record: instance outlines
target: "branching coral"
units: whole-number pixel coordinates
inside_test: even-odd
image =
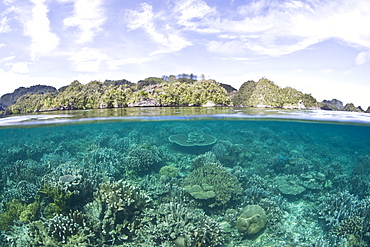
[[[140,216],[142,212],[149,204],[150,198],[138,188],[126,181],[121,180],[117,182],[104,182],[94,194],[94,201],[85,205],[85,210],[90,216],[99,220],[100,222],[98,229],[104,242],[121,243],[130,240],[135,233],[140,223]]]
[[[15,221],[26,222],[28,222],[35,219],[39,209],[39,203],[37,202],[32,203],[27,205],[18,200],[15,199],[10,202],[6,203],[5,208],[5,212],[0,214],[0,230],[9,230],[12,225],[13,225]]]
[[[36,221],[31,223],[29,234],[33,241],[32,246],[96,246],[99,241],[95,236],[91,222],[86,215],[79,211],[72,211],[65,215],[60,214],[56,215],[52,218],[45,221]]]
[[[174,242],[176,246],[187,247],[217,246],[223,243],[223,234],[218,224],[209,217],[204,214],[204,212],[198,209],[191,209],[182,204],[169,202],[171,203],[167,203],[161,204],[155,209],[146,210],[144,213],[143,222],[142,221],[143,226],[138,233],[139,237],[138,238],[139,241],[144,241],[147,246],[173,246]]]
[[[71,196],[73,195],[73,192],[71,192],[64,190],[57,186],[53,186],[48,184],[46,184],[41,188],[40,193],[45,195],[45,196],[51,200],[51,201],[45,209],[47,209],[42,213],[44,213],[46,217],[51,217],[56,214],[62,213],[67,211],[67,206],[69,205]]]
[[[327,226],[330,228],[339,226],[340,222],[345,219],[355,216],[358,212],[359,201],[358,197],[353,195],[348,192],[339,192],[339,193],[328,195],[322,201],[318,208],[318,213],[320,217],[325,221]]]
[[[12,200],[15,199],[19,200],[23,202],[29,203],[33,201],[38,191],[38,187],[34,184],[23,180],[11,188],[8,189],[3,195],[3,202],[7,202]]]
[[[110,182],[102,183],[98,191],[94,193],[95,199],[107,205],[107,207],[114,209],[116,211],[127,211],[127,213],[136,212],[134,211],[142,210],[150,200],[147,195],[143,193],[136,187],[130,184],[129,182],[120,180],[120,181],[112,183]]]
[[[367,198],[361,200],[356,196],[353,195],[346,191],[328,195],[324,198],[318,208],[319,217],[324,220],[328,229],[338,237],[342,237],[350,241],[361,242],[363,245],[366,240],[368,245],[370,243],[366,234],[370,229],[370,200]]]
[[[151,168],[154,165],[160,161],[161,161],[161,150],[154,146],[144,147],[146,146],[135,146],[131,148],[132,149],[128,152],[128,156],[126,156],[123,160],[123,165],[127,168],[132,170],[136,172],[144,172]]]

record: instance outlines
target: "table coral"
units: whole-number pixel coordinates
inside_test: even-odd
[[[208,134],[206,134],[199,132],[190,132],[187,134],[178,134],[172,135],[168,138],[170,142],[174,143],[178,145],[186,147],[203,146],[208,146],[213,144],[216,143],[217,139],[213,136]]]

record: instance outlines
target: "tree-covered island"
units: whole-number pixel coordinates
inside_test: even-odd
[[[352,104],[342,105],[340,101],[336,100],[319,102],[309,94],[303,93],[291,87],[280,88],[273,81],[263,78],[256,82],[251,80],[243,83],[238,90],[229,85],[210,80],[203,79],[199,80],[194,76],[182,76],[150,77],[135,83],[125,80],[92,81],[86,84],[75,81],[68,85],[57,89],[50,86],[39,85],[28,88],[23,87],[16,89],[13,93],[3,95],[0,99],[0,114],[19,114],[42,111],[105,108],[133,107],[142,106],[227,106],[304,109],[345,110],[356,111],[363,111],[360,107],[356,107]]]

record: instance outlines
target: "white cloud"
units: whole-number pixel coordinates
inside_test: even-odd
[[[45,4],[45,0],[31,0],[35,5],[32,11],[32,19],[25,24],[25,34],[31,37],[32,41],[31,48],[31,56],[34,57],[40,54],[44,55],[57,47],[59,43],[59,38],[55,34],[50,31],[50,22],[47,16],[48,10]]]
[[[362,65],[368,62],[369,60],[370,62],[370,51],[364,51],[359,53],[355,60],[358,65]]]
[[[332,69],[321,69],[320,72],[325,74],[329,74],[334,72],[334,70]]]
[[[14,56],[10,56],[8,57],[2,58],[0,59],[0,63],[7,62],[8,62],[14,59],[16,57]],[[0,46],[1,48],[1,44]]]
[[[173,10],[175,16],[177,16],[178,20],[178,24],[183,25],[189,27],[187,28],[195,29],[196,27],[195,23],[190,22],[193,20],[198,20],[203,18],[209,14],[216,13],[216,12],[215,8],[211,8],[205,1],[199,0],[183,0],[181,1],[177,1],[175,6]]]
[[[128,58],[116,60],[107,61],[107,63],[109,67],[109,69],[114,70],[118,68],[118,67],[123,65],[134,64],[143,63],[155,60],[153,57],[145,57],[137,58],[139,57],[136,57],[132,58]]]
[[[13,0],[4,0],[3,2],[8,5],[9,4],[15,1]]]
[[[225,55],[232,53],[235,48],[230,46],[230,42],[225,42],[224,37],[232,36],[236,36],[234,42],[237,40],[244,43],[244,47],[261,55],[278,56],[300,50],[327,39],[334,38],[353,46],[366,48],[370,48],[370,31],[363,23],[370,23],[370,1],[365,0],[351,1],[346,0],[332,1],[305,1],[287,0],[283,1],[271,0],[261,0],[259,1],[252,1],[248,4],[239,7],[236,14],[228,16],[224,15],[221,19],[214,14],[213,21],[207,19],[202,23],[197,25],[196,31],[202,33],[208,30],[212,30],[215,33],[219,34],[218,39],[214,39],[209,44],[208,50],[214,51],[215,41],[219,44],[224,44],[224,48],[219,50],[219,53],[225,52]],[[231,48],[231,52],[227,50]]]
[[[16,89],[20,87],[28,87],[30,86],[39,84],[44,85],[49,85],[57,87],[60,87],[68,84],[73,81],[71,78],[67,79],[58,77],[33,77],[28,75],[30,74],[23,74],[17,73],[13,71],[5,71],[1,69],[0,70],[0,78],[3,78],[1,79],[7,83],[2,83],[0,89],[0,96],[4,94],[13,92]]]
[[[191,45],[191,42],[190,42],[178,35],[174,34],[168,34],[166,38],[164,35],[158,35],[157,39],[161,37],[164,38],[163,42],[161,43],[162,47],[159,49],[149,54],[150,55],[152,55],[164,53],[179,51],[186,47]]]
[[[107,55],[99,50],[90,48],[84,48],[79,52],[74,53],[70,60],[74,61],[75,69],[76,71],[80,71],[95,72],[99,71],[100,66],[103,60],[104,61],[105,61],[109,59]]]
[[[246,48],[244,43],[240,40],[230,40],[232,41],[226,40],[228,41],[211,41],[208,45],[207,50],[212,53],[213,53],[236,56],[236,55],[240,55],[244,53]]]
[[[153,41],[160,45],[160,48],[151,53],[150,55],[178,51],[186,47],[192,44],[184,38],[179,35],[177,31],[173,30],[170,25],[165,25],[159,28],[155,25],[155,21],[165,18],[161,16],[155,16],[153,12],[152,6],[146,3],[142,3],[140,6],[140,11],[128,10],[126,15],[127,21],[127,26],[130,32],[130,30],[141,28],[151,37]]]
[[[12,69],[11,71],[15,73],[25,74],[29,73],[29,71],[28,64],[25,62],[20,62],[12,64]]]
[[[15,11],[15,7],[13,6],[8,7],[11,3],[10,1],[3,1],[4,5],[0,5],[0,9],[2,10],[0,13],[0,33],[4,33],[12,31],[12,29],[9,24],[10,20],[12,19],[10,14]],[[6,5],[7,7],[5,7]]]
[[[293,35],[299,36],[304,38],[307,37],[315,37],[319,39],[336,38],[340,39],[348,43],[353,44],[370,47],[370,31],[363,27],[364,23],[370,23],[370,11],[366,11],[366,9],[370,9],[370,1],[354,1],[351,3],[343,0],[336,2],[328,2],[315,8],[315,14],[311,14],[310,12],[303,12],[292,15],[290,29]]]
[[[80,36],[78,40],[79,43],[84,43],[92,41],[96,34],[101,30],[101,26],[105,21],[104,12],[102,6],[103,0],[76,0],[74,6],[74,16],[64,19],[64,25],[67,27],[77,27],[81,30]],[[61,2],[67,2],[66,0]]]
[[[154,15],[152,10],[152,6],[146,3],[141,3],[140,5],[141,11],[129,10],[128,9],[127,16],[128,20],[127,23],[127,27],[131,30],[137,29],[139,28],[150,29],[154,29],[154,25],[153,21]]]
[[[8,19],[6,16],[0,19],[0,33],[2,33],[9,32],[11,29],[9,25],[8,24]]]

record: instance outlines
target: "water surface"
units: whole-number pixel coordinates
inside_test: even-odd
[[[5,117],[0,120],[1,211],[0,217],[1,241],[3,246],[74,246],[83,244],[89,246],[368,246],[370,227],[370,179],[370,114],[344,112],[230,108],[125,108],[123,109],[58,112]],[[249,205],[259,206],[265,212],[266,223],[254,234],[243,231],[240,222],[245,218],[241,211]],[[247,219],[244,224],[252,224]]]

